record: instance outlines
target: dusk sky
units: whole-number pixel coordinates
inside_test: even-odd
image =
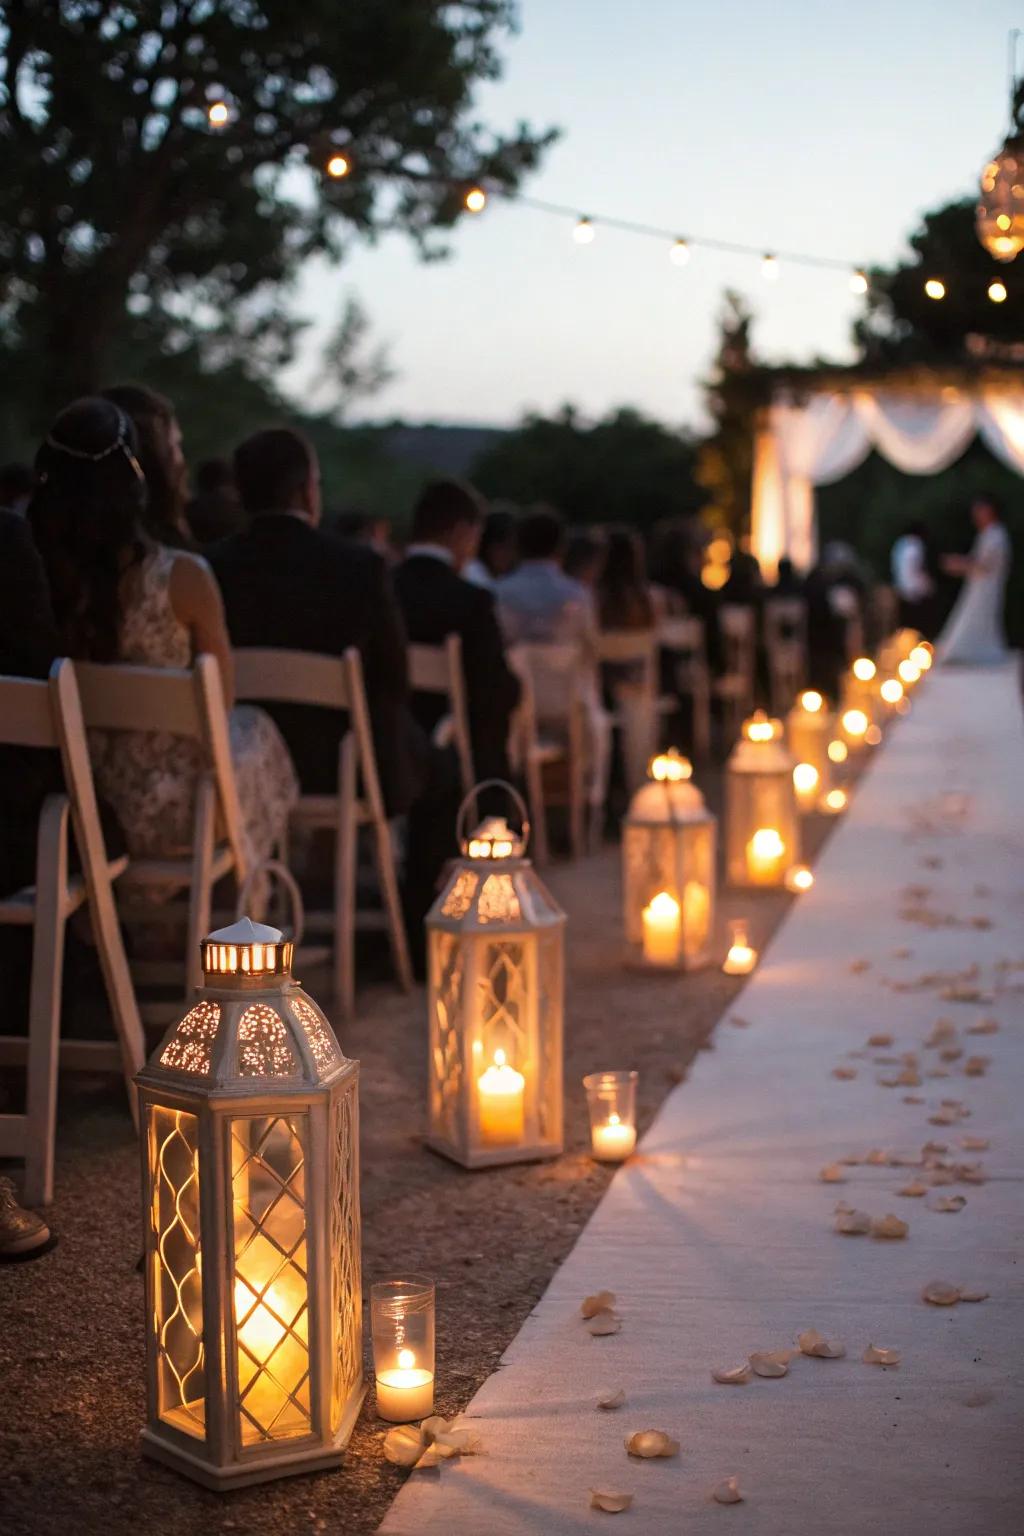
[[[573,244],[572,222],[498,200],[454,231],[449,261],[425,266],[400,236],[355,251],[340,270],[312,265],[297,295],[301,312],[318,320],[285,384],[300,392],[317,346],[349,293],[357,294],[391,353],[397,380],[356,414],[379,418],[511,425],[528,409],[550,412],[569,400],[591,416],[628,403],[674,425],[701,425],[701,382],[713,353],[722,292],[731,285],[746,295],[756,312],[754,343],[765,360],[849,357],[849,329],[857,307],[845,274],[782,265],[777,284],[765,283],[757,260],[695,249],[685,269],[671,265],[667,244],[600,228],[600,213],[771,249],[800,250],[866,265],[895,259],[925,209],[975,189],[980,168],[1008,127],[1006,32],[1024,21],[1020,0],[860,0],[848,6],[813,0],[643,0],[614,5],[585,0],[523,0],[520,33],[507,44],[505,78],[479,93],[480,114],[494,126],[557,124],[564,135],[523,191],[594,215],[598,232],[591,246]]]

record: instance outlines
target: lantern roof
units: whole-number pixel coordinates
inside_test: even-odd
[[[251,918],[245,916],[229,926],[211,933],[208,937],[208,942],[242,945],[256,942],[273,944],[281,942],[283,937],[281,931],[264,924],[255,923]]]
[[[427,917],[428,926],[467,932],[522,932],[551,927],[566,922],[565,914],[529,862],[521,859],[500,860],[495,864],[485,859],[469,857],[454,862],[451,876]]]

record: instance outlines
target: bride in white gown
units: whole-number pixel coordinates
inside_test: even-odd
[[[964,577],[963,588],[937,643],[940,661],[963,665],[994,665],[1005,659],[1007,648],[1003,625],[1004,594],[1011,561],[1011,546],[1009,536],[992,501],[980,496],[972,505],[971,512],[978,534],[969,556],[948,555],[942,563],[947,572]]]

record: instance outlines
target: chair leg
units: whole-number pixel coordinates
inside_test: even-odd
[[[335,842],[335,921],[333,969],[335,1003],[340,1017],[347,1021],[353,1018],[355,1010],[355,932],[358,829],[355,811],[357,786],[355,741],[349,732],[342,741],[339,751],[339,816]]]
[[[583,732],[579,709],[574,709],[570,718],[569,735],[569,793],[570,839],[571,852],[574,859],[582,857],[585,851],[586,794]]]
[[[190,998],[194,991],[202,985],[201,944],[209,930],[212,894],[212,879],[215,827],[215,792],[213,782],[207,777],[203,777],[198,785],[193,848],[193,865],[187,927],[187,950],[185,960],[187,994]]]
[[[543,784],[543,766],[535,756],[527,750],[525,766],[525,773],[532,826],[533,848],[533,861],[536,867],[544,867],[549,861],[549,851],[546,820],[546,811]]]
[[[391,944],[397,977],[402,991],[409,992],[413,987],[413,976],[396,871],[390,827],[386,820],[374,818],[373,829],[378,876],[386,910]]]
[[[53,1195],[61,999],[66,918],[68,802],[54,799],[45,806],[39,827],[37,889],[34,925],[28,1036],[24,1195],[26,1206],[49,1205]]]

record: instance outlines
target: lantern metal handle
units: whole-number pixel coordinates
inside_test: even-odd
[[[262,876],[268,876],[277,881],[287,894],[291,908],[292,924],[292,942],[297,950],[304,936],[305,916],[304,903],[298,884],[288,867],[278,860],[268,859],[254,865],[240,888],[236,904],[236,920],[248,915],[250,894],[258,878]]]
[[[531,828],[527,806],[523,798],[510,782],[497,778],[490,778],[475,785],[464,798],[459,808],[456,824],[456,839],[461,848],[466,836],[465,819],[470,806],[475,806],[479,793],[490,788],[497,788],[505,790],[519,813],[522,826],[523,853],[528,846]]]

